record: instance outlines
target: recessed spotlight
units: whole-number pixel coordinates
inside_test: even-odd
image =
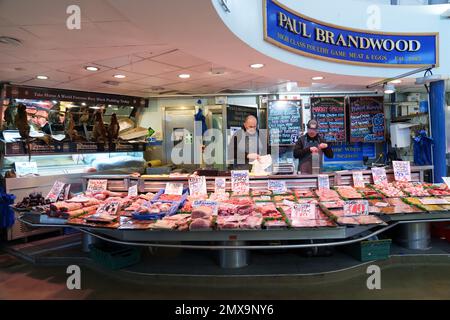
[[[397,84],[399,84],[403,81],[399,79],[395,79],[397,80],[393,80],[388,83]]]
[[[256,64],[251,64],[250,67],[254,69],[256,69],[263,68],[264,66],[264,64],[258,63],[254,63]]]
[[[99,69],[98,67],[92,66],[86,66],[85,69],[89,71],[98,71]]]
[[[120,79],[126,78],[126,76],[122,74],[115,74],[114,77]]]
[[[190,74],[179,74],[178,77],[183,79],[187,79],[190,78]]]
[[[324,78],[323,76],[314,76],[316,77],[312,77],[312,80],[316,81],[321,80],[325,79]]]
[[[387,94],[393,94],[395,91],[395,86],[392,84],[386,84],[384,87],[384,93]]]
[[[86,106],[86,103],[82,102],[81,104],[82,106]]]
[[[49,79],[49,77],[44,75],[37,75],[36,78],[40,80],[45,80]]]
[[[57,104],[59,102],[55,100],[52,101],[53,104]]]

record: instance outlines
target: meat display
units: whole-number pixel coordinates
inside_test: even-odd
[[[191,217],[192,220],[199,219],[208,219],[213,215],[214,211],[212,207],[206,206],[199,206],[192,210]]]
[[[192,221],[189,226],[189,230],[204,230],[211,229],[211,220],[210,218],[206,219],[202,218],[197,218],[199,219],[192,219]]]
[[[220,202],[228,200],[230,198],[230,194],[228,193],[214,193],[210,194],[209,200],[213,201],[217,201]]]
[[[335,188],[337,189],[336,190],[342,198],[347,199],[362,199],[362,195],[354,188],[351,186],[339,186]]]
[[[316,190],[315,192],[318,197],[319,197],[319,201],[339,201],[341,200],[338,193],[336,191],[329,189],[322,189],[320,190]]]
[[[268,196],[272,195],[272,192],[270,190],[262,189],[252,189],[251,192],[252,196],[259,196],[268,195]]]
[[[315,198],[316,196],[316,195],[311,189],[305,188],[303,189],[294,189],[293,191],[297,199],[306,198]]]
[[[423,186],[419,185],[415,186],[412,186],[404,187],[402,190],[406,193],[411,196],[421,197],[425,197],[430,196],[430,193],[426,190],[425,190]]]
[[[355,188],[362,196],[363,198],[368,199],[377,199],[382,198],[382,195],[377,192],[377,191],[373,189],[368,187],[363,187],[365,188]]]
[[[399,197],[403,197],[405,196],[404,192],[400,189],[396,187],[391,183],[387,183],[383,185],[375,185],[374,188],[379,192],[385,196],[388,197],[392,198]]]
[[[180,201],[182,198],[182,196],[180,195],[161,194],[158,198],[157,200],[164,201]]]
[[[276,195],[272,197],[275,202],[280,202],[284,200],[295,201],[295,196],[293,195]]]
[[[429,193],[429,194],[437,196],[449,196],[450,194],[450,190],[446,184],[439,184],[441,185],[435,184],[424,184],[424,188],[426,188]]]

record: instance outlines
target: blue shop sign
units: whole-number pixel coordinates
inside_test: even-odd
[[[359,161],[363,161],[363,157],[366,156],[370,158],[375,158],[375,143],[357,143],[355,144],[350,144],[332,145],[331,147],[333,151],[333,158],[324,157],[324,162],[340,162],[347,161],[345,162]]]
[[[284,49],[309,57],[337,62],[369,66],[402,67],[415,67],[429,65],[438,65],[438,33],[386,33],[347,28],[321,22],[298,13],[274,0],[263,0],[264,32],[264,40]]]

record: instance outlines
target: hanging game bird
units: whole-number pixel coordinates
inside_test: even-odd
[[[93,136],[93,140],[96,142],[101,142],[105,143],[107,140],[107,133],[103,122],[102,115],[101,111],[95,113],[94,118]]]
[[[28,139],[30,136],[29,137],[30,131],[30,126],[28,123],[27,113],[26,110],[26,106],[22,104],[19,104],[17,108],[17,112],[15,116],[14,122],[16,127],[19,131],[20,136],[24,139]]]
[[[110,144],[113,141],[117,140],[118,138],[120,127],[117,118],[117,116],[114,112],[111,116],[111,120],[110,124],[108,128],[108,136]]]

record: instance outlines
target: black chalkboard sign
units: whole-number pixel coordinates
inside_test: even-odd
[[[296,101],[274,100],[268,102],[268,110],[267,127],[269,131],[269,145],[294,145],[297,141],[301,132],[301,101]]]
[[[257,109],[252,107],[248,107],[233,105],[229,105],[227,108],[227,129],[231,129],[233,128],[237,129],[242,127],[247,116],[252,115],[256,117],[257,119]]]
[[[383,97],[350,97],[350,142],[381,142],[385,141],[385,123],[383,103]]]
[[[345,122],[346,124],[345,111],[345,101],[344,97],[317,97],[315,98],[311,98],[311,117],[319,122],[319,129],[318,131],[322,138],[327,142],[346,142],[346,129]]]

